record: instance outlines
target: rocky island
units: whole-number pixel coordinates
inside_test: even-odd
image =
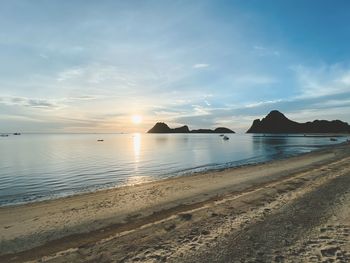
[[[316,120],[311,122],[301,123],[296,122],[289,119],[283,114],[276,110],[272,110],[266,117],[262,119],[255,119],[252,125],[246,133],[350,133],[350,126],[348,123],[337,120],[330,121],[324,120]]]
[[[175,128],[171,128],[165,123],[161,122],[157,122],[147,133],[235,133],[235,132],[227,128],[223,127],[219,127],[213,130],[211,129],[204,129],[190,130],[187,125]]]

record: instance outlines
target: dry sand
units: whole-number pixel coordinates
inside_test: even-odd
[[[0,262],[46,261],[51,262],[350,262],[350,145],[340,145],[300,156],[261,164],[174,178],[133,186],[124,187],[87,194],[24,205],[0,208]]]

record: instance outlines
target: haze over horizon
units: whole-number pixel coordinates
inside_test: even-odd
[[[350,2],[344,0],[330,1],[237,1],[57,1],[18,1],[2,1],[0,16],[0,132],[145,132],[160,120],[172,126],[189,125],[191,129],[224,126],[239,132],[247,130],[254,119],[264,117],[270,110],[278,109],[289,118],[301,122],[317,119],[339,119],[350,123],[350,49],[348,44],[350,39]]]

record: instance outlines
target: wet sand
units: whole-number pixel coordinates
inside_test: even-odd
[[[0,208],[0,262],[46,261],[53,262],[230,262],[348,262],[350,258],[350,145],[340,145],[296,157],[261,164],[174,178],[133,186],[124,187],[70,197],[24,205]]]

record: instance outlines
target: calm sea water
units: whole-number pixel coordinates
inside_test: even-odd
[[[330,144],[339,143],[348,139],[340,136],[336,142],[331,141],[329,137],[279,136],[243,135],[235,134],[229,135],[230,140],[225,141],[217,134],[206,135],[202,134],[171,134],[167,135],[145,134],[23,134],[19,136],[0,137],[0,206],[53,198],[117,186],[134,184],[187,173],[191,173],[211,169],[220,169],[245,164],[254,163],[291,156],[311,151]],[[99,143],[97,139],[105,139]]]

